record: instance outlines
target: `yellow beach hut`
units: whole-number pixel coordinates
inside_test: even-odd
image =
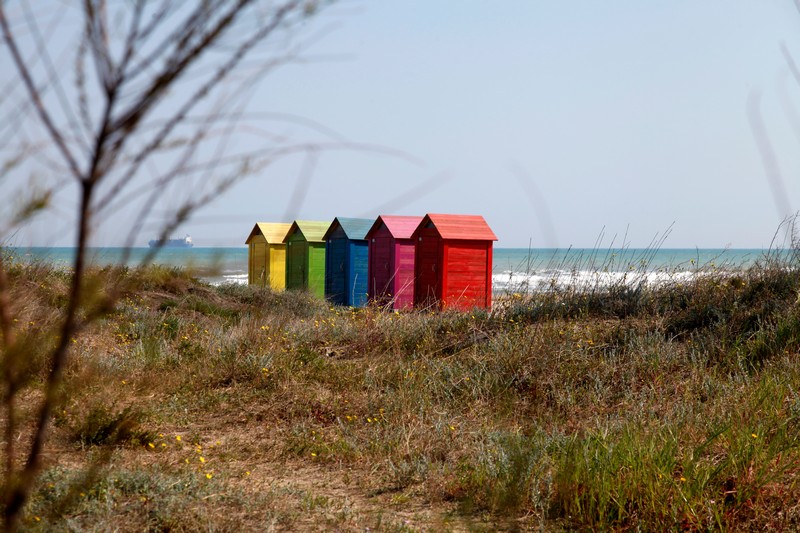
[[[291,227],[290,223],[256,223],[245,243],[249,246],[248,263],[248,284],[264,287],[269,287],[276,291],[285,289],[286,271],[286,245],[283,241]]]

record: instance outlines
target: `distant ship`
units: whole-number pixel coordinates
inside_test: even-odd
[[[156,240],[150,240],[148,244],[151,248],[157,247],[161,246],[167,248],[192,248],[193,246],[192,238],[188,234],[184,238],[168,239],[164,241]]]

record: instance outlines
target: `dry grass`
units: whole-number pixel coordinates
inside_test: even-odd
[[[124,287],[126,295],[116,308],[75,339],[67,389],[47,454],[48,466],[25,516],[26,528],[48,530],[347,530],[646,529],[795,529],[800,527],[800,489],[797,485],[800,433],[800,314],[797,275],[786,264],[758,266],[736,277],[712,274],[689,284],[644,290],[516,296],[493,313],[402,313],[334,308],[303,294],[280,294],[237,286],[213,288],[194,281],[182,271],[155,268],[140,272],[108,270],[94,274],[99,294],[106,282]],[[11,272],[19,315],[32,339],[41,343],[63,304],[67,276],[42,266],[15,265]],[[32,356],[25,409],[34,404],[43,363]]]

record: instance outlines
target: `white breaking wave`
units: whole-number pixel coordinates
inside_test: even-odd
[[[222,283],[231,283],[247,285],[248,281],[248,273],[237,273],[235,274],[224,274]]]
[[[627,285],[633,287],[641,285],[653,287],[669,283],[686,283],[698,276],[709,273],[703,270],[687,271],[652,271],[648,272],[634,271],[604,271],[582,270],[569,271],[550,269],[527,272],[506,271],[492,275],[493,293],[506,293],[545,292],[549,290],[583,289],[592,288],[605,288],[618,285]],[[240,271],[235,271],[217,276],[204,278],[207,283],[216,286],[228,283],[246,285],[248,281],[248,274]]]
[[[654,287],[668,283],[686,283],[702,273],[697,271],[654,271],[650,272],[632,271],[625,272],[617,271],[605,271],[583,270],[574,271],[552,270],[521,272],[507,271],[493,275],[493,292],[544,292],[551,290],[606,288],[619,285],[627,285],[633,287],[642,285]]]
[[[213,286],[217,286],[225,284],[229,284],[246,285],[248,282],[248,274],[239,272],[233,273],[223,273],[222,275],[212,276],[201,276],[202,280]]]

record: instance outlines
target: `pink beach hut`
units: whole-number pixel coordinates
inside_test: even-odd
[[[366,234],[369,248],[368,275],[368,299],[382,305],[387,305],[394,309],[408,309],[414,306],[415,244],[412,235],[423,218],[419,216],[387,216],[383,215],[378,217]]]

